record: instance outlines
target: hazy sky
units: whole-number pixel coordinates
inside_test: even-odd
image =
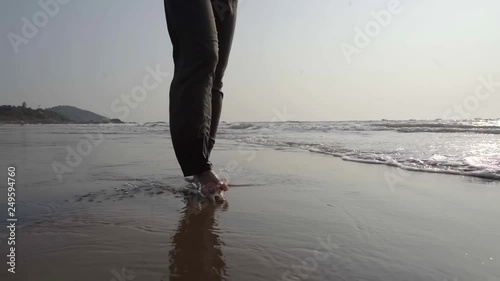
[[[496,0],[403,0],[389,4],[392,0],[240,0],[237,27],[230,62],[225,79],[223,121],[263,121],[280,120],[286,112],[288,120],[326,120],[436,118],[451,116],[500,118],[500,85],[494,82],[485,87],[479,79],[500,81],[500,2]],[[142,85],[148,66],[172,73],[171,44],[167,32],[162,0],[71,0],[63,4],[44,20],[43,9],[38,0],[7,0],[0,3],[0,104],[21,104],[24,100],[32,107],[49,107],[57,105],[72,105],[110,117],[124,117],[123,113],[112,109],[112,104],[122,105],[121,95],[130,95],[133,88]],[[167,121],[170,75],[147,93],[147,97],[126,115],[126,121]],[[30,38],[23,36],[24,17],[32,24],[34,14],[40,26],[36,32],[24,30]],[[362,30],[371,29],[370,42],[355,42],[356,28]],[[373,11],[382,11],[383,26],[374,24]],[[341,48],[348,45],[352,52],[349,63]]]

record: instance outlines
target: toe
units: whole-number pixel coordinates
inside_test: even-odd
[[[228,187],[227,183],[223,181],[222,180],[219,184],[219,188],[224,191],[228,191],[229,188]]]

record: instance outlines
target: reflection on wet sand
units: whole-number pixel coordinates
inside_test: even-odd
[[[227,204],[222,206],[203,202],[194,202],[191,200],[184,209],[176,232],[172,238],[173,248],[170,254],[170,280],[202,280],[213,281],[227,280],[226,265],[221,248],[222,243],[219,238],[217,225],[214,212],[218,209],[227,210]]]

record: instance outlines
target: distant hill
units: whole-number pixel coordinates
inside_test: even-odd
[[[4,105],[0,106],[0,123],[19,123],[23,121],[26,123],[124,123],[118,119],[110,119],[101,115],[85,110],[80,109],[72,106],[58,106],[46,109],[34,109],[27,107],[24,102],[22,106],[16,106]]]
[[[80,109],[76,107],[70,106],[57,106],[47,109],[50,111],[57,113],[65,118],[74,122],[81,123],[107,123],[111,122],[111,120],[101,115],[94,113],[90,111]]]
[[[18,106],[2,105],[0,108],[0,122],[5,123],[16,123],[22,121],[30,123],[71,123],[71,121],[63,116],[55,112],[44,109],[32,109],[25,106]]]

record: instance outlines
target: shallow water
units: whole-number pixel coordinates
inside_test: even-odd
[[[419,120],[407,121],[355,121],[333,122],[296,122],[274,123],[245,123],[227,124],[221,131],[224,137],[244,143],[257,144],[282,150],[291,149],[298,149],[340,157],[344,160],[367,163],[394,166],[408,170],[427,172],[463,175],[500,180],[500,120],[491,120],[476,119],[457,121],[445,120],[423,121]]]
[[[276,151],[226,138],[219,141],[213,162],[235,186],[227,193],[228,205],[188,204],[182,191],[189,185],[181,176],[166,133],[142,131],[141,126],[107,126],[45,125],[20,127],[0,126],[1,158],[17,167],[18,207],[18,273],[13,276],[1,270],[0,277],[4,280],[243,280],[500,280],[500,233],[499,182],[464,177],[423,173],[404,174],[405,180],[393,186],[387,185],[386,172],[400,174],[396,168],[347,162],[331,156],[300,151]],[[62,181],[58,180],[52,166],[55,161],[67,165],[68,146],[75,150],[88,132],[97,140],[102,139],[71,171],[62,174]],[[6,253],[6,243],[0,243],[0,251]],[[5,221],[7,212],[0,212],[0,220]],[[5,264],[5,254],[0,254],[0,262]],[[0,210],[6,209],[5,201],[1,201]]]

